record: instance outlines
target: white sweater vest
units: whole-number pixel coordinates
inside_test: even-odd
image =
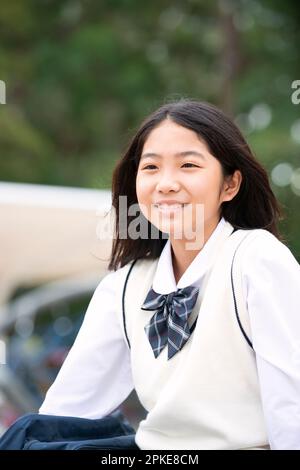
[[[241,323],[250,336],[249,320],[245,301],[242,297],[241,275],[239,265],[248,242],[265,230],[238,230],[231,235],[233,227],[227,222],[217,242],[215,254],[200,290],[197,302],[190,318],[190,325],[198,317],[196,326],[190,338],[181,351],[167,361],[167,345],[157,358],[155,358],[144,329],[154,312],[141,310],[141,306],[152,284],[158,260],[140,260],[135,263],[128,280],[124,302],[127,335],[131,346],[131,362],[134,385],[140,402],[148,412],[146,419],[141,421],[136,433],[136,443],[140,449],[244,449],[269,448],[260,395],[255,356],[254,352],[245,339],[238,324],[231,285],[231,265],[236,248],[243,241],[236,253],[234,263],[234,285]],[[122,311],[118,311],[119,321],[124,325]],[[124,286],[120,286],[121,293]]]

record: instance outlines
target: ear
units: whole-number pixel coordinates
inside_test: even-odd
[[[222,202],[229,201],[233,199],[238,192],[242,181],[242,175],[240,171],[239,170],[235,170],[235,171],[232,175],[226,176],[224,180],[223,189],[221,197]]]

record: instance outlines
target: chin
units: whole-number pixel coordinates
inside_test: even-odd
[[[159,226],[159,230],[164,233],[167,233],[169,237],[176,239],[185,239],[185,233],[189,233],[189,232],[184,230],[184,228],[180,225],[176,226],[178,225],[170,223],[168,224],[162,224]]]

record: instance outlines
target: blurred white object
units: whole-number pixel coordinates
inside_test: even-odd
[[[101,278],[107,268],[111,250],[112,238],[102,239],[97,238],[97,227],[107,222],[109,215],[105,216],[111,208],[111,192],[107,190],[94,190],[88,189],[0,182],[0,304],[5,303],[16,288],[36,286],[46,282],[63,278],[70,278],[95,275]]]

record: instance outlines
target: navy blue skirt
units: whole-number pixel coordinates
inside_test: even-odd
[[[59,416],[36,414],[27,414],[18,419],[3,435],[0,440],[0,450],[91,450],[104,449],[108,450],[123,449],[139,449],[135,442],[135,431],[120,411],[114,413],[101,419],[87,419],[83,418]]]

